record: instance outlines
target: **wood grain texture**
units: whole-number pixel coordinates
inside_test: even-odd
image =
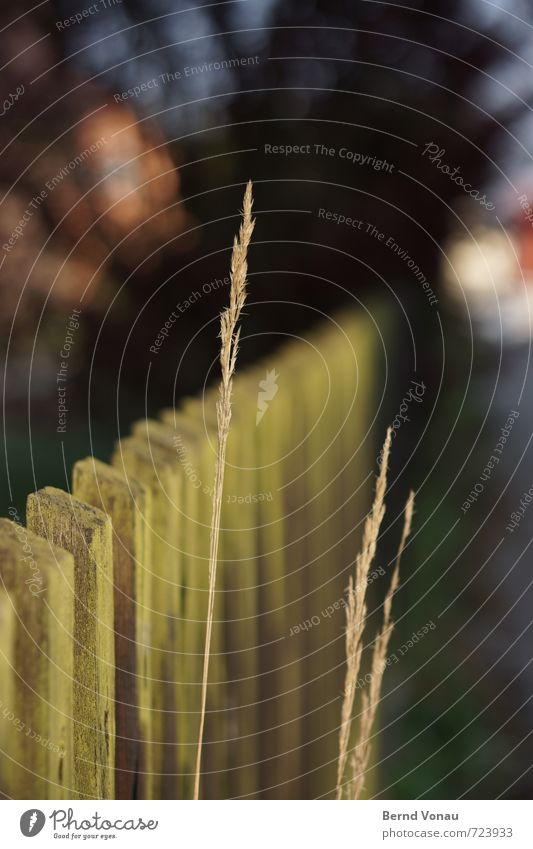
[[[303,718],[300,643],[290,636],[291,627],[300,621],[301,576],[306,554],[303,520],[302,480],[299,476],[304,470],[300,440],[303,420],[301,389],[294,377],[294,367],[291,361],[294,345],[289,345],[266,363],[258,365],[255,371],[257,385],[271,368],[276,367],[279,389],[256,430],[255,451],[257,455],[259,490],[272,493],[272,500],[261,504],[258,548],[261,621],[262,756],[262,778],[264,798],[300,798],[301,733]]]
[[[142,798],[152,792],[146,786],[146,777],[152,770],[149,761],[149,748],[142,741],[150,738],[147,683],[151,677],[150,662],[151,657],[146,648],[146,641],[149,637],[150,577],[151,564],[148,527],[151,521],[151,501],[149,491],[133,478],[127,478],[115,468],[90,457],[75,463],[72,484],[75,497],[103,510],[111,517],[113,526],[115,651],[116,668],[115,673],[116,705],[115,794],[117,799]]]
[[[114,770],[115,756],[115,693],[114,606],[112,528],[110,518],[100,510],[81,502],[59,489],[48,487],[28,496],[27,521],[31,530],[71,553],[74,559],[74,680],[73,703],[74,731],[74,794],[81,798],[111,799],[115,794]]]
[[[198,475],[202,482],[201,489],[191,478],[190,483],[197,486],[199,498],[198,502],[201,518],[198,528],[197,542],[199,550],[194,578],[195,591],[193,598],[198,623],[195,629],[195,639],[198,647],[196,675],[198,683],[195,694],[195,713],[199,720],[202,672],[205,641],[209,561],[209,544],[211,529],[213,488],[217,447],[217,427],[215,407],[219,389],[215,387],[206,392],[202,398],[188,398],[180,411],[164,410],[160,417],[182,438],[192,425],[198,435]],[[228,772],[234,735],[228,686],[228,673],[225,634],[225,586],[226,576],[224,552],[224,533],[220,538],[219,556],[211,657],[209,669],[209,682],[202,765],[202,777],[203,797],[211,799],[227,799],[230,794],[229,776]]]
[[[197,435],[192,427],[188,431],[182,430],[177,441],[174,433],[159,421],[149,419],[133,424],[132,431],[137,438],[144,440],[164,457],[170,465],[180,493],[179,505],[174,508],[179,512],[180,586],[180,607],[182,616],[180,645],[176,647],[179,651],[179,678],[176,691],[176,730],[179,746],[180,798],[190,798],[192,791],[192,776],[194,768],[195,745],[198,732],[197,700],[198,680],[195,674],[195,667],[198,657],[197,631],[205,619],[206,606],[196,614],[195,576],[196,572],[194,560],[197,543],[197,525],[200,509],[198,490],[190,478],[199,475],[196,454],[196,443]],[[189,476],[184,472],[186,466]]]
[[[261,727],[259,719],[260,691],[260,612],[258,592],[258,529],[261,506],[266,496],[261,492],[257,466],[256,443],[257,382],[254,375],[249,382],[244,375],[235,382],[232,424],[228,441],[226,482],[222,515],[222,546],[225,580],[224,592],[225,644],[227,653],[228,689],[235,735],[231,751],[230,768],[228,777],[230,796],[234,798],[256,798],[260,789]]]
[[[150,539],[152,566],[150,578],[151,587],[150,639],[147,649],[151,656],[150,707],[151,746],[152,750],[150,758],[153,768],[150,783],[152,798],[182,798],[182,751],[179,733],[180,712],[182,708],[182,651],[183,635],[181,530],[179,507],[181,497],[179,476],[176,471],[175,461],[170,452],[147,440],[146,436],[133,436],[122,439],[117,445],[112,459],[113,465],[129,478],[134,477],[149,490],[152,504],[152,520],[147,529]]]
[[[71,798],[73,786],[73,737],[72,714],[74,591],[74,562],[70,554],[48,543],[22,526],[0,518],[0,632],[1,636],[0,677],[3,683],[0,699],[0,735],[2,755],[0,762],[0,788],[5,796],[17,799]]]

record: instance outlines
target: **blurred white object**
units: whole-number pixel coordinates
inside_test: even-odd
[[[474,335],[489,343],[522,344],[531,338],[533,295],[532,291],[533,277],[528,270],[524,269],[521,262],[522,250],[521,240],[507,231],[486,226],[479,226],[470,230],[469,236],[452,237],[445,245],[445,255],[442,262],[443,297],[454,312],[459,312],[464,322],[471,323]]]

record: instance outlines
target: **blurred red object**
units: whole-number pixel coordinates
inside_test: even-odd
[[[3,196],[0,202],[0,283],[4,307],[4,322],[11,319],[24,289],[23,311],[33,312],[47,298],[50,306],[69,306],[84,293],[85,304],[93,301],[106,280],[115,289],[113,282],[138,269],[137,279],[147,279],[171,254],[191,246],[191,239],[179,238],[191,221],[181,201],[179,175],[164,138],[154,123],[139,118],[128,105],[114,103],[107,91],[84,78],[59,56],[59,38],[44,36],[55,31],[46,11],[33,13],[5,28],[0,56],[5,67],[0,85],[0,97],[5,109],[0,124],[0,182]]]

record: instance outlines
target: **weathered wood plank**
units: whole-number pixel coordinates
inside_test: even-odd
[[[166,439],[171,438],[185,479],[184,484],[187,519],[191,543],[188,548],[192,555],[188,559],[186,606],[186,677],[188,696],[188,726],[186,733],[191,757],[190,769],[194,771],[199,722],[207,608],[209,551],[213,485],[216,454],[216,425],[212,409],[206,419],[199,399],[187,399],[184,406],[188,412],[169,410],[161,414],[163,424],[159,426],[159,435],[163,434],[161,428],[165,428]],[[212,799],[227,798],[229,794],[228,765],[230,743],[229,704],[224,636],[224,564],[221,544],[218,568],[209,680],[208,698],[202,764],[202,797]],[[188,784],[189,796],[192,792],[192,780]]]
[[[0,733],[2,756],[0,763],[0,786],[4,794],[17,799],[70,798],[72,785],[72,746],[73,598],[74,564],[70,554],[50,545],[20,525],[5,519],[0,519],[0,608],[1,628],[0,679],[3,683],[0,698]]]
[[[255,370],[257,386],[275,366],[278,388],[256,430],[256,449],[260,490],[271,493],[272,500],[261,503],[259,530],[259,557],[260,579],[262,699],[263,750],[262,779],[266,798],[296,798],[300,797],[301,723],[301,659],[298,642],[290,636],[291,627],[300,621],[302,571],[305,560],[305,540],[303,536],[301,482],[298,476],[304,469],[300,464],[302,449],[300,442],[302,418],[300,387],[293,378],[294,367],[289,359],[292,346],[281,351],[277,357],[257,366]]]
[[[342,409],[339,388],[343,379],[336,369],[335,354],[339,333],[329,329],[314,335],[312,342],[323,364],[321,369],[318,361],[312,390],[305,391],[305,417],[307,432],[306,486],[307,508],[306,542],[308,555],[306,581],[307,586],[305,619],[311,626],[305,637],[306,694],[310,708],[306,720],[307,745],[305,749],[306,795],[317,797],[334,788],[337,733],[340,711],[338,696],[342,691],[342,673],[343,645],[340,639],[344,622],[342,608],[343,587],[338,582],[343,570],[340,555],[341,541],[346,530],[342,525],[339,499],[339,476],[340,413]]]
[[[74,738],[74,793],[81,798],[114,799],[115,723],[113,581],[112,527],[110,518],[101,511],[79,501],[61,490],[48,487],[28,496],[27,508],[28,527],[36,533],[72,553],[74,560],[74,689],[73,696]]]
[[[188,707],[191,772],[195,769],[200,713],[209,585],[209,560],[213,488],[215,469],[217,436],[212,417],[205,421],[196,415],[186,414],[180,411],[173,415],[172,424],[166,421],[160,425],[172,439],[175,446],[180,445],[177,454],[184,479],[187,506],[186,525],[189,531],[186,607],[186,624],[188,636],[186,643],[187,672],[185,679],[190,699]],[[227,671],[223,640],[224,563],[219,559],[211,647],[208,698],[204,732],[201,791],[202,799],[228,798],[228,758]],[[200,399],[193,399],[192,404],[195,409],[200,410]],[[192,775],[188,785],[188,795],[193,795]]]
[[[257,382],[253,376],[251,384],[244,374],[235,384],[232,423],[227,446],[227,464],[222,519],[222,548],[224,563],[225,641],[229,683],[228,688],[235,731],[235,741],[230,750],[229,788],[231,797],[255,798],[260,790],[261,730],[259,719],[260,691],[258,577],[258,528],[261,504],[266,496],[260,489],[257,469],[256,442]]]
[[[13,692],[14,675],[13,670],[14,663],[13,652],[14,640],[13,635],[16,616],[13,603],[3,584],[0,593],[0,679],[2,683],[2,692],[0,698],[0,750],[2,754],[0,761],[0,798],[5,799],[11,798],[13,785],[16,784],[17,779],[14,773],[19,769],[18,764],[22,759],[17,757],[16,753],[12,752],[13,733],[8,716],[14,701]],[[5,580],[2,574],[2,585]],[[40,785],[40,776],[38,780]]]
[[[152,522],[148,528],[152,560],[151,584],[150,637],[148,648],[151,658],[152,677],[150,682],[151,738],[153,773],[149,783],[155,798],[181,798],[183,789],[181,776],[182,752],[178,732],[182,693],[182,559],[180,551],[180,525],[179,506],[181,497],[180,482],[174,459],[169,453],[144,437],[135,436],[123,438],[117,445],[112,460],[113,465],[129,478],[134,477],[149,490],[152,503]]]
[[[309,524],[307,533],[311,567],[308,578],[307,617],[313,624],[307,635],[306,667],[307,697],[311,708],[306,721],[306,795],[334,799],[340,708],[344,671],[344,637],[345,617],[343,603],[346,588],[358,548],[363,518],[368,508],[368,487],[364,483],[369,471],[361,462],[359,447],[369,426],[372,403],[372,387],[367,377],[372,371],[375,347],[368,323],[347,313],[337,316],[338,327],[320,328],[310,340],[323,358],[326,369],[315,377],[314,390],[305,392],[305,420],[318,423],[309,433]]]
[[[90,457],[76,463],[73,470],[73,494],[81,500],[104,511],[111,517],[113,527],[115,649],[115,682],[116,696],[115,711],[116,733],[115,770],[115,795],[117,799],[151,798],[150,778],[153,768],[150,762],[150,748],[142,743],[141,732],[145,740],[150,738],[149,684],[151,656],[145,645],[149,638],[150,578],[151,562],[149,549],[150,537],[147,529],[152,522],[150,492],[132,477],[127,478],[115,468]]]
[[[198,733],[198,721],[197,704],[198,680],[194,673],[199,656],[196,637],[202,618],[196,615],[195,576],[197,571],[193,562],[197,545],[197,525],[199,509],[199,497],[196,482],[200,473],[197,464],[195,446],[197,435],[193,428],[183,429],[178,436],[160,422],[150,419],[134,423],[132,431],[137,438],[144,440],[164,457],[171,467],[179,488],[180,498],[175,509],[179,511],[179,544],[181,584],[180,601],[182,618],[179,643],[176,647],[179,657],[179,678],[176,695],[176,731],[179,747],[180,797],[190,798],[192,791],[192,776],[194,768],[195,746]]]

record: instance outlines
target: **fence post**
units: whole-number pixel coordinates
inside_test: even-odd
[[[72,706],[74,587],[74,562],[70,554],[49,544],[22,526],[6,519],[0,519],[0,631],[1,635],[0,678],[2,685],[0,696],[0,736],[2,755],[0,762],[0,788],[6,796],[17,799],[71,798],[73,783],[72,765],[73,753]]]
[[[369,505],[368,493],[373,471],[361,469],[361,446],[371,419],[373,362],[375,347],[369,323],[349,312],[336,316],[334,329],[320,328],[310,340],[323,357],[327,373],[323,371],[305,393],[306,418],[318,425],[310,432],[309,449],[313,463],[308,476],[310,503],[308,514],[308,542],[311,555],[308,576],[308,616],[318,615],[320,624],[310,630],[306,653],[305,672],[309,702],[312,707],[307,720],[306,772],[309,777],[305,795],[334,799],[340,710],[344,675],[345,593],[358,549],[365,512]]]
[[[200,413],[200,401],[195,398],[184,401],[188,412],[169,410],[161,413],[162,422],[148,422],[153,437],[172,445],[184,484],[184,525],[187,530],[186,557],[185,631],[184,646],[186,667],[184,679],[188,696],[188,726],[184,730],[188,744],[187,750],[190,758],[190,770],[194,769],[200,716],[201,690],[207,614],[210,531],[217,437],[212,416],[205,422]],[[219,556],[209,677],[209,686],[203,750],[201,794],[203,798],[228,798],[228,726],[227,675],[223,641],[224,563]],[[188,782],[188,792],[192,794],[192,781]]]
[[[134,477],[127,479],[115,468],[90,457],[76,463],[73,470],[73,494],[81,500],[106,512],[112,518],[113,532],[116,708],[115,797],[119,799],[150,798],[153,767],[149,759],[151,748],[144,743],[150,738],[150,717],[148,695],[151,655],[145,646],[150,634],[149,610],[150,606],[150,573],[151,567],[148,528],[152,520],[150,494]]]
[[[75,499],[59,489],[48,487],[28,496],[27,519],[29,528],[51,542],[71,552],[74,558],[74,585],[75,599],[74,622],[74,689],[73,700],[74,732],[74,790],[80,798],[114,799],[115,724],[113,582],[112,533],[111,520],[101,511]]]
[[[182,707],[182,576],[182,558],[180,550],[180,536],[182,532],[179,513],[181,485],[171,458],[155,444],[137,436],[132,436],[119,440],[112,458],[113,465],[124,473],[129,480],[131,476],[139,481],[150,491],[152,504],[152,521],[148,530],[152,555],[150,632],[151,638],[148,650],[151,656],[152,675],[150,708],[151,715],[153,779],[151,785],[154,798],[175,799],[182,797],[181,765],[183,756],[178,732],[180,711]]]
[[[305,558],[305,540],[302,530],[303,505],[299,496],[301,481],[297,461],[302,452],[299,436],[302,419],[302,388],[294,378],[292,358],[293,345],[289,345],[273,360],[259,364],[254,369],[257,385],[275,365],[278,375],[279,387],[256,430],[255,448],[259,470],[259,489],[272,492],[272,501],[262,503],[259,527],[259,550],[261,629],[261,675],[263,743],[263,786],[267,789],[266,798],[299,798],[301,778],[303,706],[302,701],[301,661],[298,638],[291,636],[291,629],[300,623],[302,568]]]
[[[258,589],[258,527],[262,502],[255,450],[256,434],[257,384],[253,377],[251,384],[246,372],[235,382],[232,423],[228,439],[226,478],[222,516],[222,529],[221,548],[224,561],[225,585],[224,589],[225,637],[231,710],[236,732],[236,739],[230,750],[231,755],[229,777],[231,797],[257,798],[260,788],[261,730],[259,720],[260,694],[260,649]]]

